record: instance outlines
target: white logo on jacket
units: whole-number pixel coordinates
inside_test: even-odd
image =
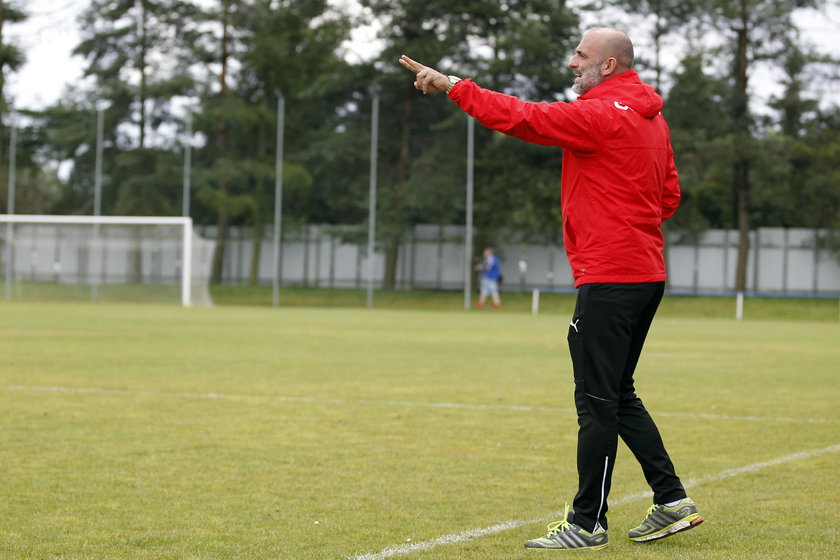
[[[630,107],[626,105],[624,105],[617,101],[615,101],[614,104],[615,107],[621,110],[628,111],[626,110],[630,110]]]

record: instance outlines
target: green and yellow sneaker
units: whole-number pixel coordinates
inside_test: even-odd
[[[563,514],[563,519],[549,524],[546,536],[525,542],[525,548],[540,549],[583,549],[596,550],[605,548],[609,545],[606,531],[599,527],[592,533],[586,531],[569,521],[570,506],[566,504]]]
[[[671,506],[655,504],[649,508],[646,517],[639,526],[629,531],[629,538],[634,541],[639,542],[651,541],[669,536],[678,532],[690,529],[698,525],[704,521],[697,511],[695,503],[688,497]]]

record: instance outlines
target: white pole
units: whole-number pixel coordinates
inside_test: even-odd
[[[191,282],[192,248],[192,220],[187,217],[183,227],[182,287],[182,305],[188,308],[191,304]]]
[[[743,317],[744,292],[738,292],[736,299],[736,320],[740,321]]]
[[[13,122],[10,126],[9,164],[8,191],[8,198],[7,213],[11,214],[15,214],[15,200],[16,178],[16,155],[17,133],[16,125]]]
[[[467,170],[466,193],[466,213],[465,222],[466,226],[465,253],[465,272],[464,295],[464,309],[468,311],[471,307],[471,292],[472,268],[471,259],[473,247],[473,209],[474,187],[474,140],[475,118],[467,116],[467,120],[468,127],[467,134]]]
[[[97,118],[95,162],[94,193],[94,216],[101,216],[101,202],[103,145],[104,127],[104,107],[101,103],[97,109]],[[99,229],[99,224],[95,223],[93,227],[93,236],[91,246],[91,256],[89,266],[93,263],[93,251],[98,249]],[[95,273],[95,271],[91,270],[91,299],[95,302],[98,298],[98,282]]]
[[[532,306],[531,310],[533,315],[537,315],[539,311],[540,293],[539,289],[535,288],[532,292]]]
[[[17,136],[16,127],[13,122],[10,127],[9,166],[8,191],[7,213],[11,215],[15,213],[15,192],[16,184],[15,180],[16,172],[16,148]],[[5,277],[5,299],[10,301],[11,297],[12,272],[13,266],[13,238],[14,232],[12,223],[8,222],[6,228],[6,241],[5,260],[6,264]]]
[[[186,139],[184,157],[183,187],[182,216],[187,218],[190,214],[190,201],[191,179],[191,161],[192,139],[192,113],[188,113],[186,123]]]
[[[182,282],[182,305],[188,308],[191,304],[191,282],[192,248],[192,221],[190,220],[184,225],[183,232]],[[182,204],[182,216],[189,219],[190,211],[191,166],[192,132],[192,113],[188,112],[186,120],[186,138],[184,156],[183,187]]]
[[[94,196],[94,216],[101,216],[101,199],[102,177],[102,160],[103,146],[104,124],[104,107],[100,106],[97,110],[97,130],[95,158]]]
[[[280,264],[281,234],[282,204],[283,172],[283,147],[284,125],[285,101],[283,94],[278,89],[276,92],[278,98],[277,111],[277,137],[276,160],[275,193],[274,220],[273,257],[274,266],[273,277],[273,305],[277,306],[279,302]]]
[[[367,299],[366,303],[368,308],[373,308],[373,282],[375,247],[377,180],[378,130],[379,110],[379,95],[375,87],[372,92],[371,144],[370,149],[370,177],[369,200],[369,220],[367,254]]]

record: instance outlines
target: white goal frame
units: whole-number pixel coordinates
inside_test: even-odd
[[[102,225],[177,225],[183,227],[181,279],[181,302],[184,307],[189,307],[191,303],[192,247],[193,233],[193,220],[189,217],[120,216],[86,216],[50,215],[0,214],[0,223],[6,223],[10,234],[12,224],[68,224],[97,226]],[[10,285],[10,277],[11,269],[9,265],[13,243],[6,243],[6,282],[7,290]]]

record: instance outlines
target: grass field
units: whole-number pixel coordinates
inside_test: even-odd
[[[746,297],[744,305],[744,317],[748,319],[783,319],[817,321],[840,321],[840,298]],[[376,290],[374,296],[374,308],[391,309],[464,310],[463,292],[455,291],[425,290],[399,291]],[[279,303],[285,307],[366,307],[366,296],[365,290],[283,287],[279,293]],[[736,298],[726,296],[668,296],[663,301],[659,312],[660,316],[720,318],[730,319],[735,316]],[[211,287],[213,301],[219,305],[258,306],[271,306],[273,301],[271,287],[215,285]],[[576,294],[543,292],[540,296],[539,313],[558,314],[567,317],[573,312]],[[532,306],[532,293],[506,291],[502,293],[503,307],[494,313],[530,313]],[[169,301],[178,301],[175,296]]]
[[[521,559],[565,554],[523,549],[522,541],[539,535],[575,490],[575,424],[570,363],[564,343],[568,314],[445,310],[230,306],[184,309],[173,305],[0,303],[0,473],[0,559],[200,559],[381,560]],[[754,319],[743,321],[702,316],[667,302],[653,328],[637,374],[637,389],[658,422],[675,464],[707,520],[701,527],[654,544],[640,545],[626,540],[626,530],[640,522],[649,504],[641,472],[628,450],[621,446],[611,494],[610,547],[594,556],[620,559],[837,559],[840,542],[840,326],[835,320]]]

